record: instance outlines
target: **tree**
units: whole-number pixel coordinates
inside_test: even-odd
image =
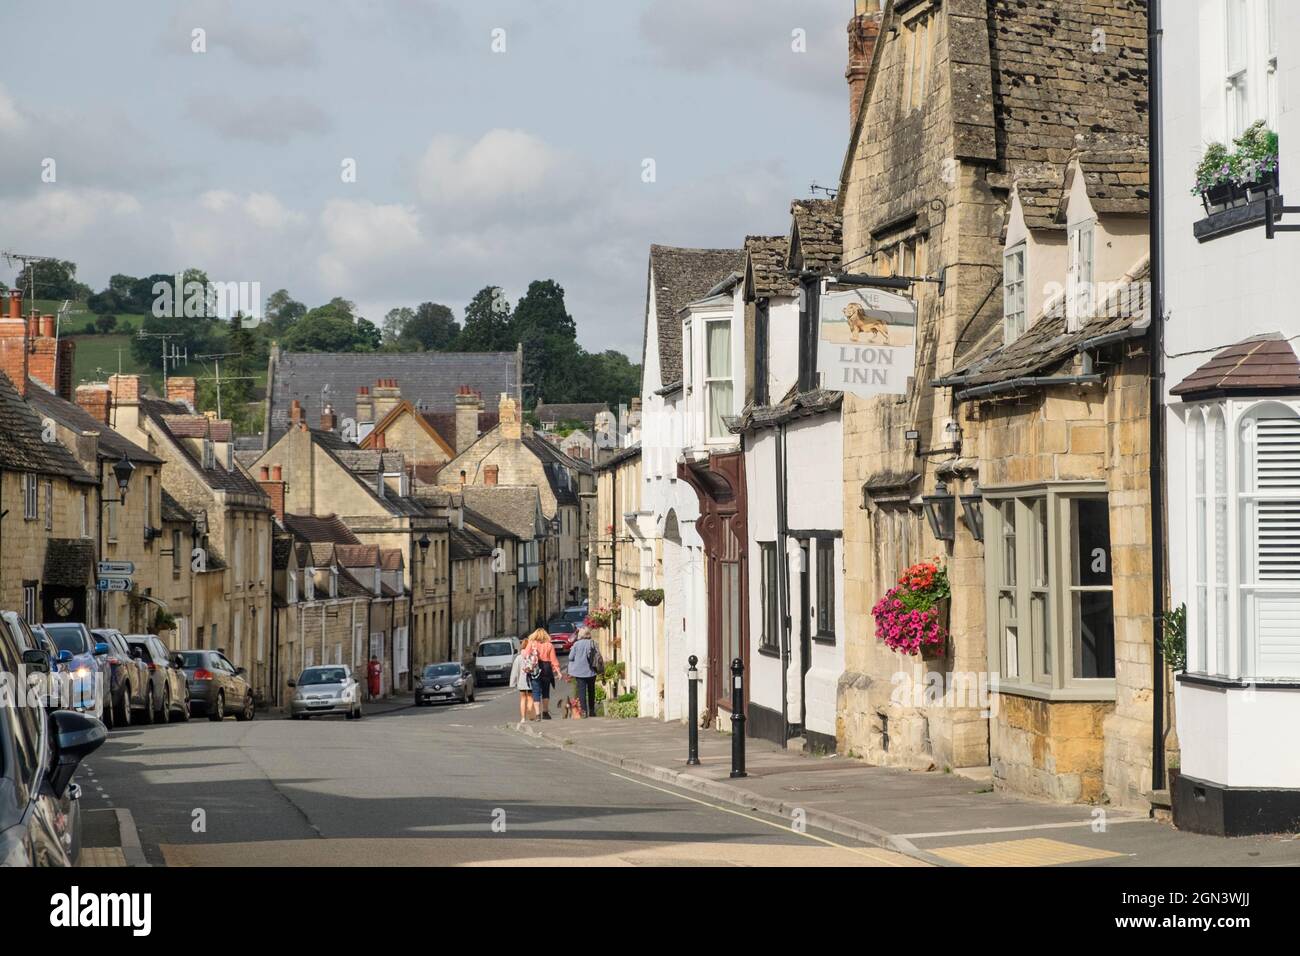
[[[455,341],[461,330],[452,310],[448,306],[430,302],[423,302],[417,307],[412,318],[404,324],[398,339],[403,351],[414,350],[437,351],[447,350]]]
[[[450,350],[461,352],[510,351],[516,346],[510,327],[510,307],[500,286],[486,286],[477,293],[466,307],[464,324]]]
[[[116,315],[110,314],[105,314],[99,316],[95,321],[95,325],[98,332],[105,335],[110,334],[115,330],[118,321]]]
[[[616,350],[608,350],[598,353],[584,353],[581,363],[581,372],[574,377],[580,381],[581,397],[573,400],[584,402],[602,402],[610,406],[611,410],[616,410],[620,404],[630,403],[630,399],[640,394],[641,378],[641,367],[631,362],[626,355]]]
[[[378,350],[382,341],[382,335],[377,327],[366,319],[354,315],[355,305],[347,300],[337,297],[326,304],[313,309],[301,317],[282,337],[281,344],[287,351],[346,352],[365,352]]]
[[[76,279],[76,264],[70,261],[52,259],[26,263],[16,276],[14,286],[22,291],[24,295],[40,299],[59,299],[84,300],[93,292],[90,288]]]
[[[263,323],[271,334],[277,336],[283,334],[297,320],[307,313],[307,309],[304,304],[293,299],[286,289],[279,289],[269,296],[266,303]]]
[[[386,314],[381,327],[382,338],[384,347],[396,351],[402,351],[399,343],[402,333],[406,326],[414,317],[414,310],[408,307],[395,307]]]
[[[531,395],[526,396],[534,402],[540,397],[549,402],[564,402],[580,386],[575,380],[575,364],[582,352],[576,343],[576,325],[565,305],[563,288],[553,280],[533,280],[515,308],[510,325],[511,336],[524,347],[524,382],[533,385]]]

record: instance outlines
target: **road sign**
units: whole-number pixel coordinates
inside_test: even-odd
[[[110,577],[118,577],[129,576],[134,573],[135,567],[132,561],[98,561],[97,571],[99,576]]]
[[[128,577],[99,577],[97,588],[100,592],[130,591],[133,585],[133,580]]]

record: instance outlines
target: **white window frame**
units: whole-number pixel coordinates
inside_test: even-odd
[[[23,584],[24,610],[24,619],[30,624],[34,624],[38,622],[37,609],[37,587],[34,585]]]
[[[1076,331],[1092,317],[1095,306],[1094,288],[1095,218],[1069,225],[1067,239],[1067,323],[1070,331]]]
[[[1229,143],[1256,120],[1263,119],[1271,130],[1276,130],[1280,119],[1278,57],[1278,9],[1276,0],[1218,0],[1222,37],[1217,55],[1221,57],[1221,79],[1223,89],[1221,133],[1211,132],[1206,138],[1220,138]],[[1206,49],[1204,55],[1207,60],[1215,56],[1214,50]]]
[[[1004,301],[1003,321],[1004,325],[1004,344],[1011,344],[1028,328],[1027,305],[1027,243],[1022,241],[1004,251],[1003,263],[1004,269],[1003,281]],[[1019,262],[1019,275],[1013,277],[1011,265]]]
[[[999,691],[1054,701],[1104,701],[1116,699],[1115,677],[1079,677],[1074,673],[1076,634],[1073,609],[1073,595],[1086,591],[1113,592],[1113,539],[1105,559],[1110,564],[1111,584],[1100,585],[1076,584],[1070,579],[1076,550],[1073,532],[1073,503],[1079,499],[1107,500],[1105,482],[1079,481],[984,489],[985,528],[986,630],[990,668],[997,673]],[[1008,540],[1015,540],[1014,564],[1006,564]],[[1015,644],[1008,647],[1008,626],[1015,629]],[[1014,529],[1008,528],[1004,514],[1014,514]],[[1118,627],[1112,624],[1112,641],[1118,641]],[[1031,610],[1036,601],[1042,606],[1037,616]],[[1116,648],[1111,648],[1112,664],[1116,657]]]
[[[1250,125],[1250,89],[1249,76],[1250,50],[1253,45],[1250,40],[1251,5],[1250,0],[1224,0],[1224,111],[1226,131],[1226,138],[1230,140],[1239,135]]]
[[[24,520],[37,520],[39,516],[39,495],[37,483],[37,477],[33,474],[24,472],[21,476],[21,485],[24,496]]]
[[[683,387],[686,394],[691,394],[693,386],[693,351],[692,344],[693,324],[691,318],[685,318],[683,322],[682,367]]]
[[[1175,590],[1174,603],[1187,603],[1187,673],[1234,682],[1300,681],[1300,632],[1288,644],[1269,651],[1258,634],[1259,614],[1270,612],[1294,620],[1293,610],[1300,607],[1300,549],[1280,553],[1277,542],[1285,531],[1286,510],[1300,512],[1300,455],[1274,471],[1274,487],[1255,488],[1257,477],[1256,457],[1263,442],[1279,444],[1271,426],[1261,431],[1260,420],[1295,421],[1292,430],[1300,431],[1300,399],[1249,399],[1190,403],[1178,409],[1186,429],[1186,473],[1189,480],[1185,514],[1189,555],[1182,588]],[[1270,572],[1261,560],[1260,506],[1269,506],[1275,516],[1270,539]]]
[[[726,415],[718,417],[719,422],[736,414],[736,398],[734,348],[735,344],[734,336],[735,330],[731,316],[708,318],[703,321],[703,350],[704,363],[702,371],[704,386],[704,419],[706,440],[710,442],[729,441],[732,437],[725,429],[720,435],[712,432],[714,393],[714,386],[726,384],[731,387],[731,398],[730,409]],[[725,325],[727,329],[727,341],[726,348],[729,373],[725,376],[710,376],[710,330],[717,325]]]
[[[44,484],[44,527],[46,531],[53,531],[54,525],[54,484],[52,479],[47,479]]]

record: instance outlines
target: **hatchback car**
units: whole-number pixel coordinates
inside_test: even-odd
[[[561,620],[553,620],[547,625],[547,629],[551,643],[557,655],[567,654],[577,637],[576,631],[581,622],[576,622]]]
[[[143,712],[147,706],[147,688],[149,681],[149,672],[144,662],[133,656],[122,632],[112,628],[100,628],[91,630],[94,640],[110,645],[106,659],[110,668],[109,698],[105,706],[104,722],[107,727],[130,726],[134,712]]]
[[[220,721],[233,714],[240,721],[252,720],[255,712],[255,701],[245,668],[235,666],[221,652],[212,650],[185,650],[177,652],[188,689],[191,716],[205,714],[211,721]]]
[[[313,716],[343,714],[349,719],[360,719],[363,715],[361,686],[352,675],[349,667],[342,665],[320,665],[305,668],[296,680],[289,681],[288,686],[295,688],[295,694],[290,704],[290,715],[292,719],[307,719]]]
[[[177,665],[177,659],[156,635],[142,634],[128,634],[125,639],[133,655],[143,661],[151,677],[146,691],[147,699],[143,722],[167,723],[174,719],[187,720],[189,716],[188,701],[188,690],[184,674]]]
[[[31,628],[20,615],[12,611],[0,611],[0,622],[18,649],[26,678],[25,702],[49,709],[58,706],[60,688],[58,684],[60,677],[57,664],[58,654],[46,634],[38,628]]]
[[[478,645],[475,654],[474,670],[476,684],[486,685],[493,680],[508,684],[515,656],[518,650],[516,639],[512,637],[486,639]]]
[[[417,706],[441,701],[462,702],[472,702],[475,698],[475,679],[473,670],[465,665],[453,662],[426,665],[415,689],[415,702]]]
[[[77,864],[80,848],[80,790],[72,780],[79,762],[102,744],[108,734],[100,721],[90,716],[66,710],[47,712],[41,708],[19,706],[13,695],[0,694],[0,864],[15,866],[72,866]],[[0,670],[16,678],[22,671],[22,652],[7,628],[0,628]]]
[[[109,645],[96,641],[83,623],[56,622],[42,624],[44,629],[60,651],[60,666],[63,672],[70,675],[69,699],[64,702],[64,706],[102,718],[111,677],[111,670],[108,660]]]

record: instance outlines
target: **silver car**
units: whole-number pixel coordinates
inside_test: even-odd
[[[296,681],[288,681],[288,686],[295,688],[295,694],[290,704],[290,715],[292,719],[307,719],[312,716],[334,714],[343,714],[349,719],[359,719],[363,716],[361,686],[352,675],[349,668],[344,665],[321,665],[303,669]]]
[[[455,702],[472,702],[475,698],[475,679],[473,670],[465,665],[453,662],[426,665],[415,688],[414,697],[416,706],[442,701]]]

